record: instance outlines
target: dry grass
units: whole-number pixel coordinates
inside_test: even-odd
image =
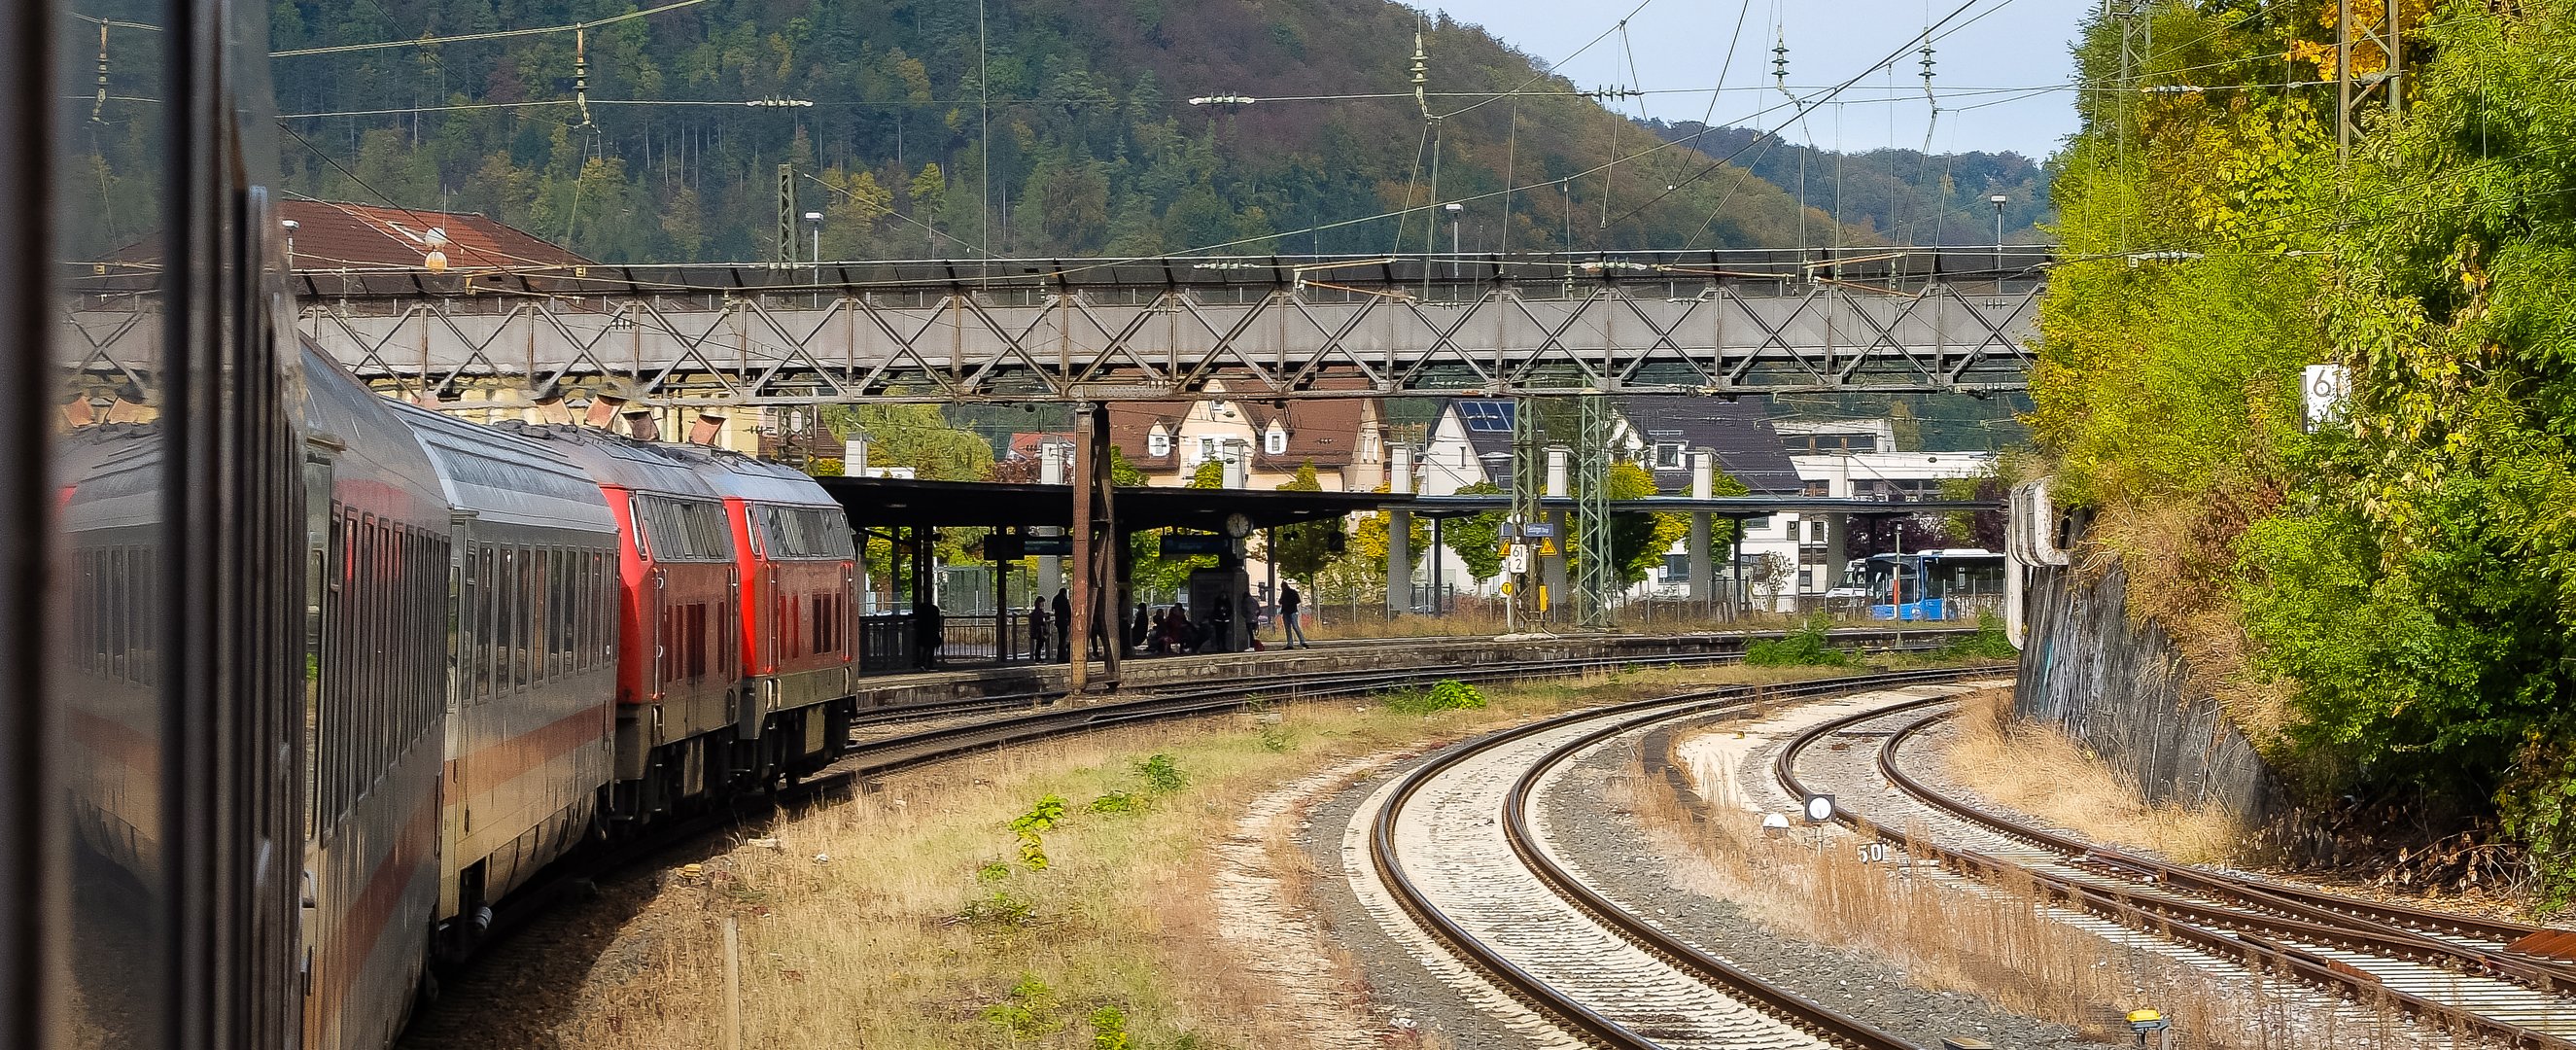
[[[1783,680],[1795,673],[1724,668],[1640,673],[1491,689],[1488,709],[1406,717],[1374,704],[1314,704],[1181,727],[1149,727],[1036,746],[892,779],[876,790],[754,833],[691,877],[675,876],[594,967],[577,1012],[558,1027],[564,1046],[618,1050],[724,1046],[724,922],[740,925],[743,1046],[948,1050],[973,1047],[1096,1047],[1094,1012],[1108,1006],[1124,1014],[1134,1048],[1301,1046],[1278,1020],[1284,991],[1250,977],[1221,932],[1210,895],[1211,844],[1238,833],[1238,814],[1267,789],[1354,759],[1458,737],[1574,707],[1666,693],[1685,683]],[[1171,755],[1190,783],[1135,813],[1091,813],[1086,805],[1109,792],[1144,790],[1133,764],[1154,752]],[[1021,863],[1009,822],[1047,793],[1067,800],[1065,821],[1041,835],[1050,866],[1036,871]],[[1320,877],[1282,835],[1268,843],[1292,890]],[[1323,968],[1358,987],[1346,958]]]
[[[1951,781],[1973,787],[1986,799],[2095,841],[2155,851],[2179,863],[2239,864],[2248,862],[2247,845],[2254,841],[2253,829],[2238,815],[2217,806],[2190,807],[2174,801],[2150,804],[2131,782],[2082,745],[2049,725],[2014,716],[2010,690],[1996,688],[1965,697],[1951,744],[1939,757]]]
[[[2317,1009],[2304,987],[2263,975],[2220,977],[2080,930],[2055,918],[2032,885],[1992,885],[1982,888],[1900,875],[1895,865],[1863,861],[1849,836],[1799,831],[1766,837],[1757,817],[1738,808],[1684,804],[1656,772],[1634,778],[1632,803],[1668,856],[1693,858],[1680,869],[1694,888],[1737,902],[1756,920],[1796,938],[1889,959],[1917,987],[1974,994],[2007,1010],[2069,1025],[2093,1041],[2129,1042],[2124,1012],[2141,1007],[2160,1009],[2173,1021],[2173,1050],[2293,1050],[2414,1045],[2416,1033],[2387,1009],[2374,1019]]]
[[[2233,592],[2234,541],[2262,508],[2232,497],[2209,506],[2179,503],[2162,507],[2108,507],[2097,521],[2091,535],[2127,570],[2126,611],[2132,622],[2160,626],[2184,658],[2186,688],[2214,697],[2233,723],[2263,755],[2281,762],[2289,753],[2288,729],[2298,722],[2288,682],[2259,680],[2251,667],[2252,646]],[[2098,555],[2088,568],[2107,561]]]

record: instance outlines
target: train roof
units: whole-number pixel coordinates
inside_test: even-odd
[[[452,508],[472,512],[482,520],[613,534],[617,526],[599,487],[582,468],[557,450],[495,429],[396,402],[394,412],[426,449]]]
[[[304,422],[309,436],[339,449],[332,462],[339,496],[345,501],[363,498],[363,510],[443,531],[447,526],[446,499],[425,451],[393,417],[394,403],[363,384],[308,340],[303,347]]]
[[[109,423],[75,428],[59,437],[55,457],[56,482],[67,490],[61,509],[63,531],[70,533],[157,522],[161,515],[160,473],[161,445],[156,424]]]
[[[694,461],[673,447],[623,437],[598,429],[561,425],[534,425],[512,421],[496,424],[495,429],[559,452],[587,473],[595,483],[644,493],[711,500],[721,499],[721,494],[703,477]]]
[[[810,506],[839,509],[839,503],[808,475],[791,467],[729,451],[687,446],[672,449],[697,461],[700,471],[712,486],[727,497],[765,504]]]

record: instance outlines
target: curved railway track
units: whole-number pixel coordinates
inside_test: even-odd
[[[1835,821],[1959,874],[2033,888],[2067,907],[2262,970],[2291,975],[2357,1002],[2387,1004],[2415,1018],[2505,1046],[2566,1050],[2576,1046],[2576,970],[2556,961],[2507,953],[2504,946],[2539,929],[2338,896],[2246,876],[2182,866],[2084,842],[1976,807],[1932,788],[1904,770],[1898,759],[1902,745],[1950,714],[1946,698],[1893,705],[1821,722],[1789,739],[1772,762],[1777,780],[1795,797],[1816,793],[1798,773],[1799,758],[1813,745],[1837,734],[1862,733],[1879,738],[1874,771],[1901,795],[1873,805],[1877,820],[1840,808]]]
[[[1271,702],[1348,697],[1446,679],[1481,682],[1573,675],[1610,668],[1696,665],[1740,661],[1744,644],[1765,634],[1728,635],[1736,644],[1726,649],[1645,657],[1590,657],[1469,665],[1435,665],[1365,672],[1325,671],[1216,679],[1202,686],[1098,703],[1067,703],[1063,690],[1038,690],[985,698],[872,708],[861,713],[855,747],[831,767],[803,781],[662,825],[651,836],[604,845],[563,861],[494,907],[486,945],[616,872],[651,863],[707,836],[786,807],[805,805],[870,778],[934,762],[1047,739],[1156,721],[1224,714]],[[1913,630],[1901,632],[1866,630],[1835,631],[1837,640],[1873,651],[1916,651],[1937,648],[1952,632]],[[919,728],[901,728],[908,720],[939,723]],[[1401,645],[1403,640],[1350,645]]]
[[[1562,865],[1531,824],[1530,809],[1539,785],[1558,765],[1615,737],[1671,720],[1696,718],[1748,703],[1940,682],[1996,673],[1991,667],[1879,674],[1774,687],[1731,687],[1595,709],[1512,728],[1451,749],[1396,781],[1368,826],[1368,855],[1376,877],[1411,923],[1513,998],[1533,1007],[1583,1042],[1624,1050],[1732,1047],[1842,1047],[1857,1050],[1910,1050],[1911,1044],[1746,972],[1674,936],[1589,888]]]

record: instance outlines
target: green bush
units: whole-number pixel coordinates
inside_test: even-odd
[[[1975,633],[1952,640],[1938,651],[1938,656],[1955,659],[2012,660],[2018,657],[2019,650],[2012,644],[2001,618],[1991,613],[1980,614],[1978,629]]]
[[[1153,795],[1166,795],[1176,793],[1186,788],[1188,783],[1187,777],[1178,767],[1171,755],[1164,753],[1157,753],[1135,764],[1135,771],[1143,781],[1148,792]]]
[[[1094,1050],[1129,1050],[1134,1045],[1127,1026],[1127,1018],[1121,1010],[1114,1006],[1102,1006],[1091,1013],[1089,1020],[1094,1030],[1093,1043]]]
[[[1014,1040],[1034,1040],[1058,1028],[1056,1013],[1058,1004],[1055,989],[1033,974],[1026,975],[1011,990],[1005,1001],[988,1006],[983,1015],[986,1021],[1002,1029]]]
[[[1113,791],[1094,799],[1087,808],[1092,812],[1102,814],[1118,814],[1139,812],[1149,807],[1149,800],[1144,796],[1130,791]]]
[[[1783,638],[1756,640],[1747,645],[1744,663],[1755,666],[1851,666],[1860,662],[1856,655],[1831,646],[1826,633],[1826,620],[1816,616]]]
[[[1406,714],[1427,714],[1451,710],[1481,709],[1487,706],[1487,699],[1474,685],[1452,679],[1445,679],[1428,689],[1400,690],[1386,694],[1385,701],[1389,709]]]

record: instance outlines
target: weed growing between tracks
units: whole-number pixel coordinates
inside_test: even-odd
[[[2309,986],[2276,974],[2225,974],[2192,968],[2151,949],[2125,946],[2063,922],[2030,882],[1969,884],[1901,873],[1902,855],[1864,857],[1852,836],[1809,828],[1765,834],[1757,815],[1735,806],[1683,801],[1666,781],[1660,764],[1641,763],[1626,800],[1693,888],[1738,903],[1752,918],[1790,937],[1889,959],[1918,987],[1978,995],[2010,1011],[2068,1025],[2090,1040],[2117,1043],[2129,1038],[2124,1012],[2147,1006],[2161,1011],[2173,1022],[2172,1050],[2295,1050],[2417,1046],[2437,1041],[2383,1004],[2324,1010]],[[1680,763],[1667,754],[1655,763]]]
[[[890,1050],[1123,1045],[1138,1050],[1347,1046],[1365,1036],[1321,1044],[1294,1033],[1286,990],[1250,971],[1220,925],[1211,896],[1214,846],[1233,835],[1246,804],[1277,786],[1369,756],[1422,747],[1573,708],[1671,693],[1712,683],[1778,682],[1833,672],[1802,669],[1683,668],[1487,688],[1487,706],[1414,714],[1378,702],[1329,701],[1177,725],[1144,727],[1025,747],[887,779],[878,789],[744,835],[744,845],[709,859],[696,877],[667,874],[660,898],[629,925],[588,976],[578,1011],[557,1027],[566,1047],[635,1050],[723,1045],[726,919],[741,929],[743,1046],[758,1048],[849,1047]],[[1291,843],[1269,848],[1291,892],[1319,877]],[[1317,958],[1309,973],[1357,991],[1358,974],[1347,959]]]

